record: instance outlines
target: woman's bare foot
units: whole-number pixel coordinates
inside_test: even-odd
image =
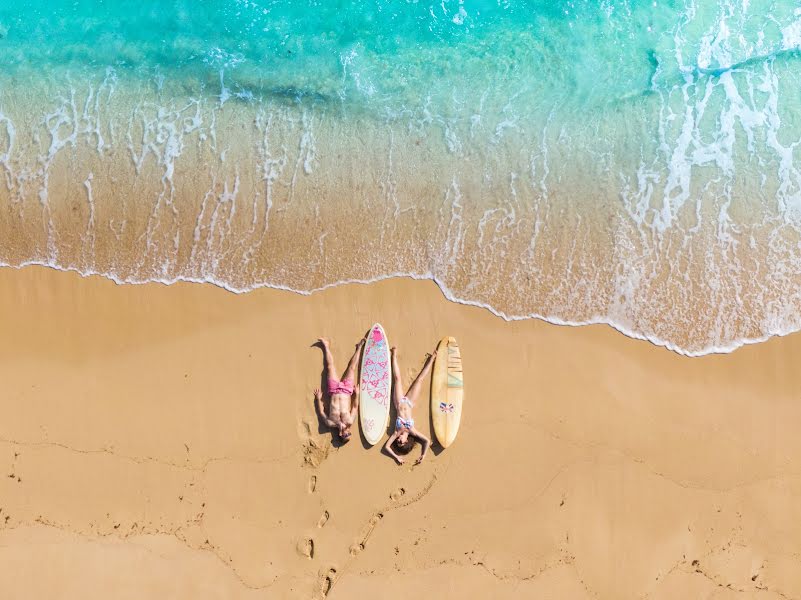
[[[320,344],[325,348],[329,348],[330,344],[330,340],[326,337],[322,337],[317,340],[319,344]]]
[[[357,351],[361,349],[365,344],[366,342],[365,338],[362,338],[356,345],[355,347]]]
[[[392,346],[390,349],[391,354],[395,354],[397,349],[396,346]]]

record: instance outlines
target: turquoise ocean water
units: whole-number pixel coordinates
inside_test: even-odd
[[[801,7],[790,1],[559,2],[507,0],[378,1],[173,1],[30,0],[0,5],[0,261],[9,265],[36,263],[132,282],[189,280],[212,282],[238,292],[271,285],[304,293],[346,281],[370,281],[399,274],[434,279],[451,299],[486,306],[507,319],[539,317],[562,323],[602,322],[690,355],[724,350],[801,328],[801,180],[795,157],[801,134]]]

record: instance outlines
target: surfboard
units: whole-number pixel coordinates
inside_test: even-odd
[[[381,325],[376,323],[372,327],[367,337],[363,351],[360,373],[360,420],[361,428],[365,438],[370,445],[375,445],[384,435],[388,425],[391,394],[391,369],[389,345],[384,331]]]
[[[437,439],[443,448],[449,447],[456,437],[460,424],[464,394],[462,363],[459,347],[454,337],[445,337],[439,343],[436,357],[432,372],[431,385],[431,412],[434,431]]]

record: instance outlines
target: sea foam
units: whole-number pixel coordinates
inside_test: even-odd
[[[0,80],[0,200],[10,208],[0,216],[0,260],[6,265],[41,264],[125,283],[195,281],[243,292],[267,286],[306,294],[336,285],[402,276],[434,281],[451,301],[482,307],[505,319],[538,318],[561,324],[607,323],[626,334],[690,355],[725,351],[801,328],[801,173],[794,159],[801,135],[797,94],[801,16],[793,3],[760,1],[664,4],[510,2],[455,0],[436,5],[368,3],[317,6],[311,21],[305,3],[211,1],[187,11],[147,0],[125,8],[108,6],[99,20],[88,5],[55,0],[38,20],[19,7],[0,8],[0,23],[14,23],[5,39]]]

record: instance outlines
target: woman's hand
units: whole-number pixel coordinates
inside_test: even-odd
[[[314,389],[313,394],[315,399],[319,401],[320,400],[322,400],[322,391],[319,389]]]
[[[422,463],[424,460],[425,459],[425,455],[421,455],[415,462],[414,465],[418,465]]]
[[[396,455],[395,458],[395,459],[399,465],[403,465],[404,463],[404,459]]]

